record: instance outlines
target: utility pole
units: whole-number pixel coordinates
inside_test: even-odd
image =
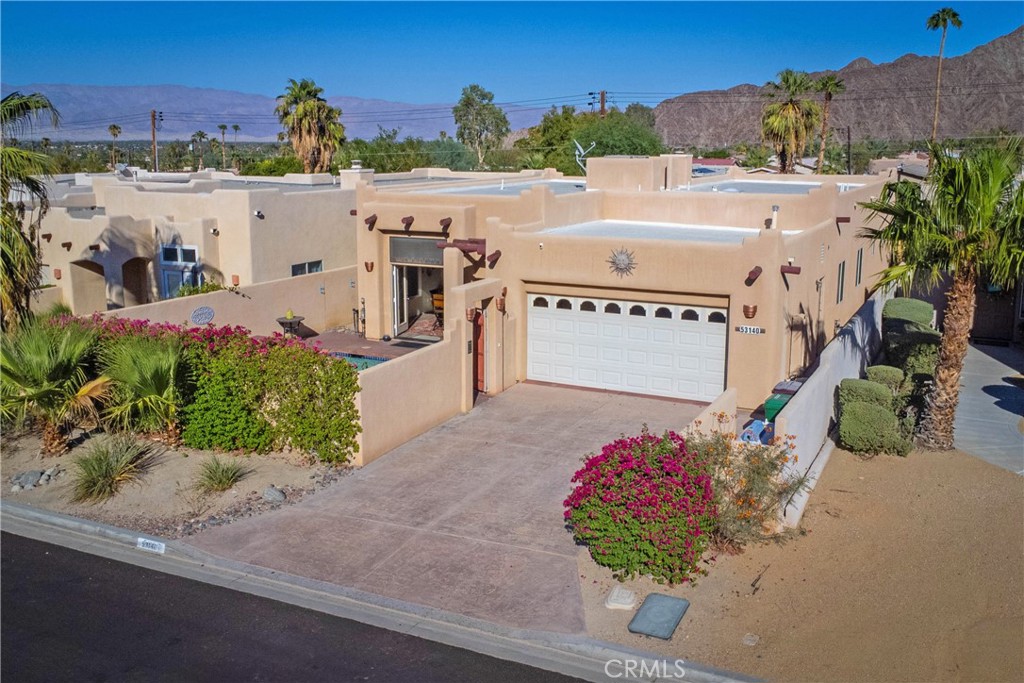
[[[588,93],[591,99],[589,103],[592,113],[595,102],[595,98],[599,96],[599,114],[600,118],[605,118],[606,114],[606,90],[600,90],[602,91]]]
[[[151,142],[152,146],[153,168],[154,173],[158,170],[157,158],[156,156],[157,152],[156,137],[156,109],[151,110]]]
[[[606,91],[601,89],[600,93],[600,104],[599,115],[601,119],[605,118],[606,114]]]

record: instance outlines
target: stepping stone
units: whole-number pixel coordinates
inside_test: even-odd
[[[646,598],[638,611],[628,626],[629,632],[650,636],[669,641],[690,604],[688,600],[677,598],[662,594],[651,594]]]
[[[611,609],[632,610],[636,605],[637,598],[635,592],[620,586],[615,586],[608,595],[605,601],[605,607]]]

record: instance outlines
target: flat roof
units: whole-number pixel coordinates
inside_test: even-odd
[[[541,230],[538,234],[581,236],[610,238],[664,240],[714,243],[739,244],[746,238],[756,236],[760,233],[759,229],[753,228],[620,220],[598,220]],[[783,234],[792,234],[792,231],[783,231]]]
[[[752,180],[728,180],[724,181],[713,181],[696,184],[686,187],[681,186],[675,189],[679,191],[702,192],[743,193],[778,194],[808,194],[810,190],[821,186],[820,182],[796,182]]]
[[[535,186],[543,186],[548,187],[556,194],[566,194],[586,191],[586,181],[578,180],[559,180],[541,179],[543,180],[519,181],[491,181],[486,184],[453,187],[431,188],[413,191],[428,194],[486,195],[491,196],[517,196],[522,192],[530,189]]]

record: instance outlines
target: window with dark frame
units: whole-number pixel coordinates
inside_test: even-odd
[[[838,267],[837,282],[837,292],[836,303],[838,304],[842,302],[844,298],[845,268],[845,261],[841,261]]]
[[[294,264],[291,267],[291,273],[292,277],[321,272],[323,271],[323,265],[322,260],[317,260],[304,263]]]

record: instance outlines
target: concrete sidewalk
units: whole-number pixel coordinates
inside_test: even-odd
[[[954,424],[954,446],[990,463],[1019,474],[1024,474],[1024,349],[1017,347],[1004,347],[970,344],[961,378],[960,400]]]
[[[586,632],[574,541],[563,525],[562,505],[582,456],[625,434],[637,434],[645,422],[655,432],[686,427],[701,410],[694,404],[523,383],[478,405],[472,412],[455,418],[400,447],[323,492],[277,512],[199,533],[187,541],[202,551],[228,559],[451,612],[512,628],[574,634]]]

